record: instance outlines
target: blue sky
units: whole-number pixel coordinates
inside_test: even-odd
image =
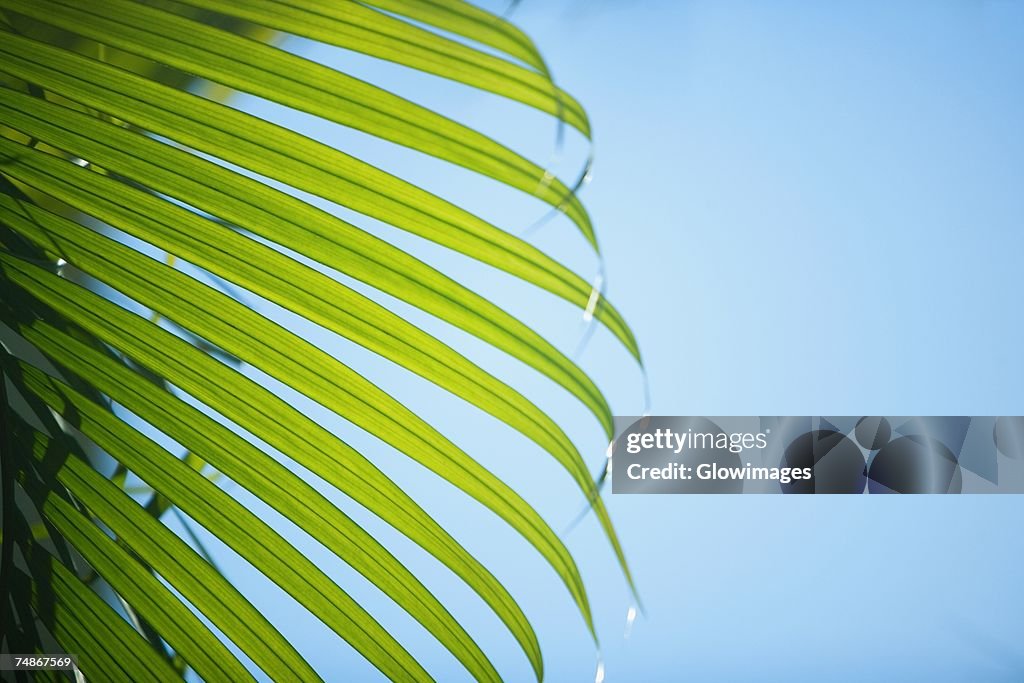
[[[1011,2],[523,2],[513,17],[535,39],[561,84],[585,104],[595,129],[596,167],[584,198],[599,231],[611,296],[636,331],[646,359],[654,414],[1022,414],[1024,407],[1019,261],[1024,245],[1024,132],[1024,6]],[[625,616],[632,602],[613,557],[592,518],[567,534],[594,606],[608,680],[1018,680],[1024,668],[1022,564],[1024,540],[1013,522],[1024,510],[1020,497],[841,498],[608,496],[647,610],[624,639]],[[302,404],[410,490],[512,589],[538,630],[550,681],[593,681],[596,651],[567,594],[536,554],[503,525],[390,449],[315,405]],[[564,529],[582,504],[569,479],[543,452],[504,426],[361,349],[257,301],[257,307],[283,319],[387,388],[520,490],[557,529]],[[331,48],[291,41],[284,47],[385,85],[485,131],[572,178],[586,154],[586,144],[573,135],[553,159],[554,123],[515,104]],[[508,230],[521,232],[543,213],[542,204],[448,165],[252,98],[237,98],[236,105],[294,127],[453,199]],[[583,332],[578,310],[478,264],[334,206],[339,213],[477,287],[571,353]],[[509,680],[528,680],[530,668],[510,637],[465,587],[410,544],[337,495],[331,496],[419,572],[479,640]],[[562,423],[596,470],[606,446],[594,418],[548,382],[458,331],[395,303],[400,310],[512,383]],[[329,680],[375,680],[373,669],[226,550],[222,563]],[[327,551],[281,521],[282,528],[398,635],[441,681],[466,679],[457,662]],[[643,410],[641,373],[610,335],[600,330],[578,358],[622,415]],[[554,220],[530,238],[590,279],[598,262],[567,220]]]

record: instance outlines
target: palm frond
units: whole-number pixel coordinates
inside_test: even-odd
[[[130,246],[110,228],[281,307],[431,382],[531,439],[567,471],[600,522],[630,583],[624,552],[583,457],[561,426],[510,384],[378,301],[304,261],[332,269],[463,330],[541,373],[587,408],[610,438],[612,409],[582,368],[530,326],[407,251],[278,187],[290,188],[435,242],[519,278],[590,312],[639,360],[637,343],[619,312],[578,275],[527,242],[451,202],[352,155],[189,90],[191,78],[260,97],[460,166],[538,199],[567,217],[596,250],[594,227],[574,190],[520,153],[462,124],[375,85],[266,43],[278,31],[359,52],[522,103],[589,137],[589,122],[581,105],[556,85],[533,43],[511,24],[470,4],[451,1],[201,0],[0,0],[0,269],[5,389],[3,609],[21,628],[1,645],[44,645],[26,619],[30,612],[63,649],[80,653],[86,676],[174,681],[188,668],[205,680],[248,680],[252,675],[227,647],[223,636],[271,679],[319,680],[317,674],[253,604],[204,557],[158,519],[172,505],[258,569],[392,680],[425,680],[430,674],[380,622],[300,550],[193,465],[207,464],[317,540],[409,613],[480,682],[502,678],[482,648],[424,583],[377,539],[273,455],[274,451],[307,469],[399,531],[463,580],[507,627],[541,680],[544,663],[536,633],[516,600],[491,572],[367,457],[244,372],[242,364],[264,373],[417,461],[505,521],[543,557],[563,583],[591,633],[596,634],[582,575],[562,540],[526,500],[433,426],[359,372],[227,292]],[[66,263],[154,315],[147,317],[63,275]],[[127,472],[144,482],[160,505],[141,504],[126,487]],[[139,426],[140,421],[185,448],[189,458],[178,457]],[[118,597],[121,613],[96,592],[99,584]],[[101,474],[102,457],[118,463],[114,477]],[[249,433],[266,449],[238,435],[225,421]]]

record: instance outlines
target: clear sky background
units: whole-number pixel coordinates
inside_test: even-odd
[[[527,2],[513,14],[546,56],[560,84],[585,103],[595,130],[596,168],[583,197],[599,231],[611,296],[638,334],[650,376],[651,412],[666,415],[1023,414],[1024,410],[1020,263],[1024,248],[1024,5],[1014,2]],[[745,680],[1019,680],[1024,673],[1021,497],[704,497],[607,496],[648,613],[623,637],[631,597],[593,518],[566,534],[593,602],[608,681]],[[565,590],[536,554],[499,521],[403,457],[318,407],[302,404],[410,490],[511,588],[538,630],[550,681],[593,681],[596,651]],[[565,529],[583,502],[550,457],[503,425],[335,336],[296,322],[303,333],[390,390],[523,493],[558,531]],[[338,50],[295,40],[284,47],[380,83],[483,130],[572,178],[587,154],[584,142],[572,134],[555,160],[553,121],[515,104]],[[544,212],[540,203],[440,162],[252,98],[237,98],[236,105],[300,129],[455,200],[510,231],[521,232]],[[572,353],[583,333],[579,310],[436,246],[331,207],[478,288]],[[510,681],[530,680],[529,666],[509,635],[475,596],[431,559],[340,496],[331,496],[418,571],[478,639]],[[222,564],[330,681],[377,680],[373,669],[254,571],[221,549]],[[596,471],[606,449],[597,422],[554,385],[456,330],[394,305],[515,385],[562,423]],[[467,679],[457,662],[410,620],[323,548],[294,531],[290,536],[371,610],[444,682]],[[621,415],[643,410],[642,376],[625,351],[600,330],[578,357]],[[598,269],[596,258],[568,221],[558,218],[529,237],[589,279]],[[290,317],[253,298],[258,308],[289,321]]]

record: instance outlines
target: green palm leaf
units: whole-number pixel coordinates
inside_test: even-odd
[[[205,680],[246,680],[253,676],[226,646],[228,641],[273,680],[319,680],[315,670],[214,564],[158,521],[169,505],[183,512],[251,564],[392,680],[427,680],[431,676],[373,615],[288,541],[200,471],[204,463],[272,508],[338,556],[423,626],[478,681],[502,678],[476,640],[401,560],[273,454],[280,454],[325,480],[437,559],[474,591],[514,636],[539,680],[544,676],[541,646],[523,610],[496,577],[369,459],[245,373],[253,367],[394,447],[503,519],[549,563],[596,639],[584,578],[559,536],[524,498],[373,381],[227,293],[125,245],[96,226],[108,226],[259,296],[434,383],[520,432],[561,464],[592,508],[630,581],[623,551],[585,460],[559,425],[512,386],[385,306],[288,253],[343,274],[456,326],[541,373],[585,406],[611,436],[611,408],[586,372],[535,330],[416,256],[255,177],[261,176],[444,245],[588,310],[639,360],[637,343],[621,315],[580,277],[522,239],[399,177],[301,134],[184,90],[190,77],[261,97],[455,164],[532,196],[563,214],[597,247],[589,215],[571,188],[513,149],[396,94],[261,42],[270,30],[299,35],[455,81],[532,107],[589,137],[589,122],[580,104],[557,86],[531,40],[507,22],[463,1],[227,0],[0,0],[0,311],[5,402],[3,455],[3,615],[20,629],[0,644],[44,650],[48,638],[80,657],[87,677],[174,680],[189,669]],[[65,262],[150,312],[148,319],[61,275]],[[144,506],[127,489],[128,472],[146,483],[155,503]],[[183,459],[151,439],[141,422],[187,449]],[[225,421],[255,436],[266,450],[237,435]],[[118,463],[113,477],[101,474],[102,457]]]

